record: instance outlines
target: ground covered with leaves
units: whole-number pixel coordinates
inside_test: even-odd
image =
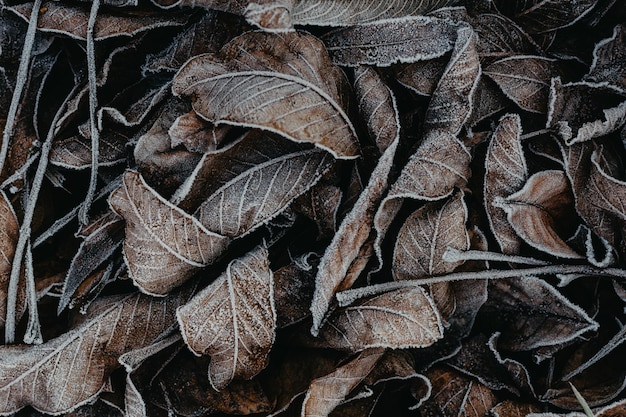
[[[0,416],[201,416],[205,415],[340,416],[626,416],[625,310],[626,304],[626,3],[621,0],[391,0],[386,2],[337,0],[121,0],[0,2],[0,308]]]

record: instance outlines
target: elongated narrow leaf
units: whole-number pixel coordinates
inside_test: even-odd
[[[450,60],[433,94],[426,113],[424,127],[428,131],[441,130],[456,136],[471,114],[472,98],[479,79],[481,69],[476,44],[476,35],[469,25],[459,25],[454,46]]]
[[[483,307],[483,313],[489,314],[496,326],[500,326],[501,336],[498,342],[498,347],[517,351],[533,349],[540,346],[552,346],[569,341],[588,331],[596,330],[598,325],[584,310],[572,303],[545,281],[535,277],[524,277],[524,278],[489,280],[489,298]]]
[[[518,105],[521,109],[536,113],[545,114],[548,109],[548,98],[551,79],[559,74],[554,60],[537,56],[514,56],[502,59],[491,64],[484,69],[484,73],[496,82],[505,94]]]
[[[449,52],[453,48],[456,36],[456,26],[446,20],[422,16],[399,19],[384,20],[336,30],[324,35],[323,39],[334,63],[343,66],[373,65],[380,66],[389,66],[395,63],[407,63],[438,58]]]
[[[119,366],[117,358],[124,353],[150,344],[175,322],[175,309],[189,298],[189,289],[161,299],[157,299],[136,293],[124,296],[104,297],[92,305],[86,317],[78,327],[41,345],[25,346],[0,346],[0,354],[3,359],[0,363],[0,414],[9,415],[29,405],[42,412],[57,415],[66,413],[90,401],[103,390],[111,372]]]
[[[366,0],[353,1],[347,0],[295,0],[292,12],[292,18],[295,24],[329,26],[350,26],[379,20],[418,15],[423,15],[430,11],[441,7],[454,5],[460,2],[453,0],[411,0],[407,1],[393,0],[383,3],[374,2]]]
[[[94,40],[101,40],[118,36],[132,36],[141,32],[161,27],[181,26],[185,24],[187,16],[181,14],[167,15],[133,15],[123,16],[101,13],[94,27]],[[53,1],[43,2],[37,22],[38,30],[65,35],[80,40],[85,40],[87,36],[87,25],[89,18],[89,7],[73,6]],[[34,3],[26,3],[10,7],[9,9],[28,21]]]
[[[433,302],[423,289],[418,287],[407,289],[396,290],[362,300],[350,306],[337,310],[330,316],[327,324],[320,329],[319,339],[325,345],[332,348],[357,352],[368,348],[385,347],[396,349],[429,346],[438,340],[443,336],[443,328],[439,314]],[[362,329],[370,329],[364,333]]]
[[[507,219],[515,231],[525,242],[538,249],[553,255],[566,258],[579,259],[584,258],[565,243],[556,231],[557,225],[562,224],[566,217],[562,215],[573,205],[573,199],[570,188],[565,175],[563,171],[547,170],[538,173],[530,177],[522,189],[497,203],[507,214]]]
[[[0,329],[4,329],[8,288],[12,265],[18,239],[19,227],[18,221],[12,206],[4,192],[0,190]]]
[[[363,351],[356,357],[349,362],[329,374],[317,379],[313,380],[306,394],[302,408],[302,416],[327,416],[340,404],[344,401],[349,393],[369,374],[379,361],[385,352],[385,348],[371,348]]]
[[[359,258],[370,237],[376,210],[388,187],[389,177],[399,140],[399,118],[394,96],[386,87],[380,84],[381,80],[373,80],[373,86],[367,90],[378,95],[378,105],[364,104],[362,109],[368,116],[368,127],[379,136],[384,133],[387,137],[380,146],[386,149],[377,164],[366,187],[361,193],[357,201],[342,223],[326,251],[320,263],[316,278],[316,284],[311,309],[313,320],[312,334],[316,334],[329,308],[333,296],[339,290],[350,288],[367,263],[367,258],[360,262]],[[372,109],[377,109],[383,117],[384,126],[379,128],[380,123],[375,113],[371,113]],[[389,129],[386,133],[378,129]]]
[[[499,123],[491,138],[485,161],[484,198],[485,207],[492,231],[504,254],[518,254],[521,242],[515,231],[508,222],[505,212],[499,207],[494,206],[494,202],[498,197],[505,198],[522,188],[528,177],[528,171],[520,140],[521,130],[521,122],[518,115],[507,115],[500,119]]]
[[[444,262],[443,255],[448,247],[460,250],[468,250],[470,245],[465,223],[467,219],[467,209],[463,200],[463,193],[459,192],[442,203],[435,202],[426,204],[412,214],[406,221],[399,232],[394,251],[393,266],[394,278],[398,280],[416,278],[423,276],[445,274],[455,269],[463,261],[451,262]]]
[[[184,282],[201,268],[214,262],[225,250],[229,242],[228,238],[209,231],[196,219],[181,210],[164,199],[147,185],[139,173],[134,171],[127,171],[123,178],[123,184],[111,194],[109,201],[111,207],[126,220],[126,236],[123,247],[126,263],[131,277],[137,286],[146,293],[157,295],[164,295]]]
[[[245,256],[230,263],[226,272],[177,311],[178,320],[185,342],[196,355],[210,355],[209,376],[211,384],[216,390],[220,390],[230,383],[233,378],[250,379],[266,367],[269,351],[274,341],[276,326],[276,315],[274,303],[272,273],[269,268],[268,253],[264,246],[259,246]]]

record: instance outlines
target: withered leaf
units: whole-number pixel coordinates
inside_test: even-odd
[[[626,93],[626,68],[624,67],[626,60],[626,30],[624,25],[618,25],[614,28],[612,36],[599,42],[594,49],[594,59],[588,74],[584,78],[590,82],[599,83],[606,82],[615,87],[619,88]]]
[[[279,269],[273,273],[274,285],[274,295],[277,320],[277,327],[282,328],[302,320],[310,314],[309,308],[313,294],[314,289],[316,268],[310,263],[309,256],[307,255]]]
[[[302,411],[302,416],[327,416],[334,409],[345,400],[348,394],[369,374],[379,361],[385,352],[385,348],[371,348],[361,352],[354,358],[331,373],[320,378],[313,380],[310,385],[303,402]]]
[[[161,27],[181,26],[185,24],[188,18],[185,14],[173,14],[167,15],[145,13],[130,13],[126,16],[122,15],[100,13],[94,27],[94,40],[102,40],[119,36],[132,36],[145,31]],[[87,36],[87,29],[89,17],[89,7],[78,5],[73,6],[53,1],[42,2],[41,11],[38,17],[37,26],[40,31],[62,34],[78,40],[85,40]],[[11,6],[9,9],[25,20],[29,19],[33,3],[24,3],[19,5]]]
[[[583,81],[563,84],[559,78],[553,78],[551,83],[548,116],[546,126],[550,128],[557,128],[561,136],[568,145],[585,141],[608,134],[620,128],[626,121],[626,101],[620,91],[606,84],[596,84]]]
[[[510,400],[506,400],[491,408],[490,413],[495,417],[516,417],[531,416],[538,417],[538,415],[533,413],[539,413],[539,407],[531,403],[524,403],[516,401]]]
[[[603,154],[601,146],[600,149],[595,149],[591,155],[591,171],[589,177],[590,186],[595,189],[593,195],[597,197],[594,201],[595,205],[626,221],[626,182],[616,178],[609,173],[605,168],[602,160]]]
[[[355,352],[370,348],[381,347],[386,347],[394,349],[413,347],[423,347],[431,345],[443,336],[443,328],[440,317],[433,302],[423,289],[418,287],[392,291],[361,300],[354,304],[337,310],[330,316],[327,323],[320,329],[319,340],[323,345],[337,349],[346,350]],[[362,329],[370,329],[364,333]]]
[[[599,0],[586,0],[564,3],[558,0],[536,0],[526,1],[524,0],[509,2],[505,0],[499,0],[498,3],[504,5],[503,10],[511,12],[513,19],[531,34],[547,32],[572,25],[592,10]]]
[[[111,372],[119,366],[117,358],[125,352],[149,345],[175,322],[175,309],[189,298],[189,289],[163,298],[157,299],[136,293],[124,296],[103,297],[91,305],[86,317],[76,328],[41,345],[26,346],[22,345],[0,347],[3,360],[0,364],[0,413],[7,415],[15,412],[28,405],[42,412],[56,415],[66,413],[92,400],[102,391]]]
[[[483,59],[497,59],[517,55],[536,55],[540,54],[541,48],[536,44],[534,40],[512,21],[506,17],[500,14],[490,13],[486,13],[476,16],[472,21],[472,25],[478,36],[477,47],[479,55]]]
[[[569,341],[588,331],[592,331],[598,328],[598,324],[588,316],[586,312],[571,302],[545,281],[535,277],[525,277],[512,279],[498,279],[489,281],[489,298],[483,307],[482,313],[489,314],[493,323],[502,323],[502,333],[498,341],[499,348],[517,351],[529,350],[542,346],[551,346]]]
[[[459,25],[457,35],[449,62],[432,96],[425,116],[424,127],[426,131],[440,130],[454,135],[458,134],[462,127],[469,117],[471,113],[472,97],[478,82],[481,69],[476,46],[476,36],[470,25]]]
[[[333,296],[338,290],[350,288],[364,267],[367,260],[356,265],[370,236],[375,214],[379,203],[388,187],[389,176],[399,141],[399,118],[394,97],[390,91],[374,80],[371,90],[383,88],[379,93],[383,98],[377,106],[384,119],[392,119],[387,128],[392,127],[385,134],[390,136],[381,147],[385,149],[374,170],[367,185],[358,198],[351,211],[347,214],[321,259],[316,278],[316,285],[311,307],[313,318],[312,334],[316,334],[329,307]],[[368,114],[368,127],[372,130],[377,129],[378,125],[374,114]],[[373,109],[368,106],[361,111],[366,112]],[[350,270],[353,265],[356,269]]]
[[[15,252],[18,239],[19,225],[18,221],[12,206],[4,192],[0,190],[0,329],[4,328],[6,309],[8,287],[12,267],[12,263]]]
[[[414,212],[405,222],[398,235],[394,252],[392,271],[396,280],[410,279],[428,275],[441,275],[452,271],[463,261],[451,262],[443,261],[443,255],[448,247],[460,250],[468,250],[470,245],[469,238],[465,224],[467,217],[467,209],[463,200],[463,193],[459,192],[443,202],[434,202],[426,204]]]
[[[505,109],[510,106],[510,101],[504,94],[494,81],[487,77],[480,77],[476,90],[473,96],[472,112],[467,122],[467,125],[474,126],[481,121]]]
[[[179,324],[185,341],[191,350],[198,355],[210,355],[209,378],[212,386],[217,390],[224,388],[234,379],[250,379],[264,369],[267,364],[269,351],[273,344],[275,336],[276,322],[272,273],[269,269],[268,251],[262,244],[244,256],[229,263],[226,272],[198,294],[188,303],[178,309],[177,314]]]
[[[432,383],[432,394],[430,398],[426,400],[421,409],[430,415],[436,415],[444,417],[458,417],[462,416],[473,417],[477,417],[485,415],[496,403],[496,398],[493,392],[485,386],[453,370],[448,370],[442,367],[436,367],[425,373]]]
[[[484,198],[485,208],[492,231],[503,253],[508,254],[518,254],[520,247],[521,241],[507,220],[505,212],[499,207],[494,206],[494,201],[499,197],[504,198],[520,190],[528,178],[528,171],[520,140],[521,132],[521,121],[519,116],[510,114],[502,117],[491,138],[485,161]]]
[[[548,109],[548,99],[551,79],[559,74],[555,60],[536,56],[513,56],[502,59],[491,64],[484,69],[484,73],[496,82],[508,98],[514,101],[521,109],[536,113],[545,114]]]
[[[432,10],[446,6],[453,6],[459,2],[455,0],[411,0],[407,1],[391,0],[385,3],[380,3],[365,1],[356,2],[347,0],[295,0],[292,12],[292,18],[295,24],[330,26],[351,26],[386,19],[417,15],[423,15]]]
[[[442,58],[428,60],[415,62],[410,64],[394,66],[392,69],[397,80],[402,84],[418,94],[426,96],[431,96],[435,89],[447,65],[447,61]]]
[[[91,139],[79,134],[54,142],[50,156],[50,163],[63,168],[76,169],[82,170],[87,169],[91,166]],[[126,156],[126,146],[130,138],[118,132],[113,134],[107,133],[100,133],[98,162],[100,166],[109,166],[119,164],[125,160]]]
[[[337,229],[337,221],[338,213],[343,195],[342,190],[337,186],[319,182],[309,190],[309,191],[297,198],[291,206],[292,209],[314,221],[318,230],[318,239],[322,239],[331,237]]]
[[[220,144],[225,140],[227,135],[230,130],[230,126],[224,125],[218,127],[199,118],[193,110],[180,116],[173,122],[168,130],[168,134],[171,140],[171,147],[174,148],[182,144],[188,151],[199,153],[203,153],[216,151]]]
[[[123,247],[126,263],[131,277],[136,285],[144,292],[155,295],[164,295],[187,280],[201,268],[214,262],[225,250],[229,243],[230,239],[207,230],[198,220],[167,201],[146,184],[141,175],[135,171],[127,171],[123,178],[123,184],[112,193],[109,199],[109,203],[114,211],[126,220],[126,236]]]
[[[453,48],[456,36],[456,27],[446,20],[423,16],[416,16],[399,19],[383,20],[335,30],[323,36],[323,40],[333,62],[338,65],[345,66],[371,65],[382,66],[389,66],[395,63],[407,63],[437,58],[442,56]]]
[[[519,237],[530,245],[551,255],[565,258],[580,259],[584,257],[575,251],[558,235],[557,230],[559,224],[563,224],[567,216],[568,209],[573,206],[573,198],[567,178],[563,171],[547,170],[535,174],[529,178],[523,188],[505,199],[500,199],[496,204],[506,212],[508,221]]]
[[[310,75],[313,69],[337,74],[327,55],[321,53],[297,55],[292,50],[304,43],[320,43],[311,37],[294,32],[283,36],[251,32],[247,36],[235,39],[234,44],[224,47],[223,58],[206,56],[197,57],[187,62],[176,75],[173,86],[174,93],[191,99],[195,111],[202,117],[218,125],[224,123],[239,126],[254,127],[278,133],[297,142],[312,143],[330,152],[337,158],[356,158],[359,154],[356,134],[351,122],[341,106],[336,86],[336,77],[331,77],[327,82],[335,85],[334,89],[325,83],[318,83],[319,75],[313,80]],[[267,49],[266,55],[250,58],[238,65],[230,56],[237,51],[241,54],[247,50],[262,45]],[[289,61],[281,62],[285,57]]]

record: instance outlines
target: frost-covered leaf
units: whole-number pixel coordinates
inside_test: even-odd
[[[491,408],[490,413],[495,417],[516,417],[533,416],[538,417],[535,413],[539,412],[539,407],[531,403],[524,403],[516,401],[510,400],[506,400]]]
[[[545,281],[531,276],[519,278],[509,279],[497,279],[489,281],[489,298],[483,307],[482,313],[488,315],[494,326],[499,327],[502,333],[498,341],[498,348],[517,351],[529,350],[542,346],[551,346],[569,341],[586,332],[596,330],[598,325],[585,311],[571,302]]]
[[[443,336],[443,328],[440,317],[433,302],[423,289],[416,287],[392,291],[361,300],[352,305],[336,310],[329,318],[327,323],[321,328],[318,339],[325,345],[333,348],[355,352],[374,347],[386,347],[394,349],[429,346],[438,340]],[[370,329],[364,333],[362,329]]]
[[[564,2],[559,0],[518,0],[514,1],[502,0],[497,1],[498,6],[502,6],[502,10],[531,34],[547,32],[572,25],[591,11],[599,0],[588,0],[568,1]]]
[[[424,16],[418,16],[399,19],[385,20],[334,30],[323,36],[323,40],[334,63],[343,66],[373,65],[380,66],[389,66],[395,63],[407,63],[438,58],[450,51],[454,46],[457,28],[447,20]]]
[[[504,94],[497,84],[488,77],[480,77],[476,90],[473,96],[472,112],[467,122],[467,125],[474,126],[481,121],[511,106],[511,102]]]
[[[564,171],[546,170],[533,175],[528,180],[522,189],[504,199],[500,199],[495,203],[506,212],[508,221],[519,237],[532,246],[554,256],[575,259],[580,259],[584,257],[574,251],[557,233],[558,226],[566,222],[568,209],[573,208],[573,196]]]
[[[181,26],[186,23],[188,16],[181,14],[162,15],[148,12],[143,13],[115,14],[101,13],[94,26],[94,40],[101,40],[121,36],[133,36],[145,31],[161,27]],[[87,29],[89,17],[89,8],[81,5],[70,5],[54,1],[47,1],[42,3],[37,22],[38,29],[42,31],[65,35],[78,40],[85,40],[87,36]],[[12,6],[8,9],[28,21],[34,3],[25,3],[18,5]]]
[[[4,192],[0,192],[0,329],[4,329],[8,288],[12,265],[18,239],[19,229],[18,221],[12,206]]]
[[[460,250],[468,250],[470,243],[465,224],[467,217],[467,209],[463,200],[463,193],[459,192],[443,202],[434,202],[426,204],[409,216],[398,233],[394,254],[392,270],[396,280],[403,280],[425,276],[445,274],[454,270],[463,261],[447,262],[443,260],[444,253],[448,247]]]
[[[560,78],[553,78],[550,90],[550,94],[547,127],[558,129],[559,133],[568,145],[585,141],[608,134],[618,129],[626,123],[626,101],[622,92],[606,84],[595,84],[584,81],[562,84]]]
[[[123,246],[126,263],[131,277],[137,286],[146,293],[157,295],[164,295],[187,280],[201,268],[214,262],[222,255],[231,239],[207,230],[198,220],[167,201],[146,184],[141,175],[135,171],[127,171],[123,178],[123,184],[110,195],[109,202],[114,211],[126,220],[126,235]]]
[[[230,126],[224,125],[218,127],[198,117],[194,110],[177,117],[168,130],[168,134],[171,140],[171,147],[174,148],[182,144],[188,151],[199,153],[214,152],[226,139],[227,135],[231,130]]]
[[[383,3],[379,3],[366,0],[355,1],[345,0],[295,0],[292,12],[292,18],[295,24],[327,26],[351,26],[386,19],[418,15],[423,15],[432,10],[442,7],[455,5],[460,2],[455,0],[411,0],[407,1],[393,0]]]
[[[496,207],[493,203],[498,197],[505,198],[522,188],[528,177],[528,171],[520,139],[521,133],[521,123],[519,115],[506,115],[500,119],[499,123],[491,138],[485,161],[484,198],[485,208],[492,231],[504,254],[518,254],[521,242],[515,231],[507,221],[506,214],[500,207]]]
[[[273,273],[274,285],[274,295],[277,320],[277,327],[282,328],[302,320],[310,314],[310,306],[315,284],[315,277],[317,261],[312,262],[305,256],[277,270]]]
[[[385,348],[371,348],[363,351],[354,358],[331,373],[320,378],[313,380],[304,399],[302,410],[302,416],[327,416],[334,409],[345,400],[348,394],[369,374],[379,361],[385,352]]]
[[[481,59],[499,59],[516,55],[536,55],[540,53],[541,49],[530,36],[512,21],[506,17],[500,14],[490,13],[485,13],[477,16],[472,20],[472,24],[478,36],[477,47]]]
[[[537,56],[522,56],[518,55],[502,59],[491,64],[484,69],[484,73],[496,82],[508,98],[514,101],[521,109],[536,113],[545,114],[548,109],[548,98],[551,79],[559,73],[554,60]]]
[[[235,378],[242,379],[250,379],[264,369],[267,363],[269,351],[273,344],[275,336],[276,322],[272,273],[269,267],[268,252],[264,246],[259,246],[243,257],[230,262],[226,272],[177,311],[178,320],[185,342],[196,355],[210,355],[209,378],[213,387],[217,390],[224,388]]]
[[[189,298],[189,289],[160,299],[135,293],[123,296],[104,297],[92,304],[85,318],[77,327],[43,344],[28,346],[21,345],[0,347],[0,353],[3,359],[0,363],[0,413],[7,416],[29,405],[42,412],[56,415],[65,413],[91,401],[103,390],[111,372],[119,366],[117,358],[124,353],[150,344],[175,322],[175,309]]]
[[[63,140],[54,142],[50,157],[50,162],[55,165],[63,168],[78,169],[82,170],[90,168],[91,164],[91,156],[92,152],[91,139],[78,134]],[[125,160],[127,155],[126,146],[129,141],[128,137],[120,133],[110,134],[100,134],[98,162],[100,166],[109,166],[119,164]]]
[[[626,92],[626,28],[622,25],[618,25],[614,28],[612,36],[599,42],[594,49],[594,59],[588,74],[584,77],[587,80],[594,83],[600,83],[605,82]]]
[[[397,80],[402,84],[418,94],[426,96],[431,96],[435,89],[447,65],[447,61],[443,58],[427,60],[404,65],[398,65],[393,67],[394,74]]]

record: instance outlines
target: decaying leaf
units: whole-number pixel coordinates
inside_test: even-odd
[[[14,211],[5,193],[0,191],[0,328],[4,328],[6,310],[7,294],[12,264],[13,257],[15,253],[18,237],[19,225]]]
[[[587,0],[572,2],[564,4],[557,0],[543,0],[517,1],[507,2],[502,0],[497,3],[504,5],[504,10],[511,13],[514,20],[530,33],[543,33],[571,25],[590,12],[597,2],[597,0]]]
[[[201,268],[216,261],[228,246],[230,239],[207,230],[198,220],[167,201],[146,184],[141,175],[135,171],[128,171],[124,176],[122,185],[112,193],[109,202],[111,206],[126,222],[126,237],[123,244],[125,260],[131,277],[136,285],[144,292],[155,295],[164,295],[187,280]]]
[[[249,379],[265,368],[269,350],[274,342],[276,325],[276,315],[274,303],[272,273],[269,267],[267,248],[259,246],[242,258],[232,261],[228,266],[227,271],[185,305],[180,308],[177,313],[179,324],[186,343],[195,354],[210,355],[209,378],[213,387],[217,390],[222,389],[234,379]]]
[[[624,25],[618,25],[614,28],[612,36],[597,43],[594,52],[594,59],[588,74],[585,77],[588,81],[598,83],[607,82],[611,85],[626,91],[626,72],[624,67],[624,63],[626,59],[626,31]]]

